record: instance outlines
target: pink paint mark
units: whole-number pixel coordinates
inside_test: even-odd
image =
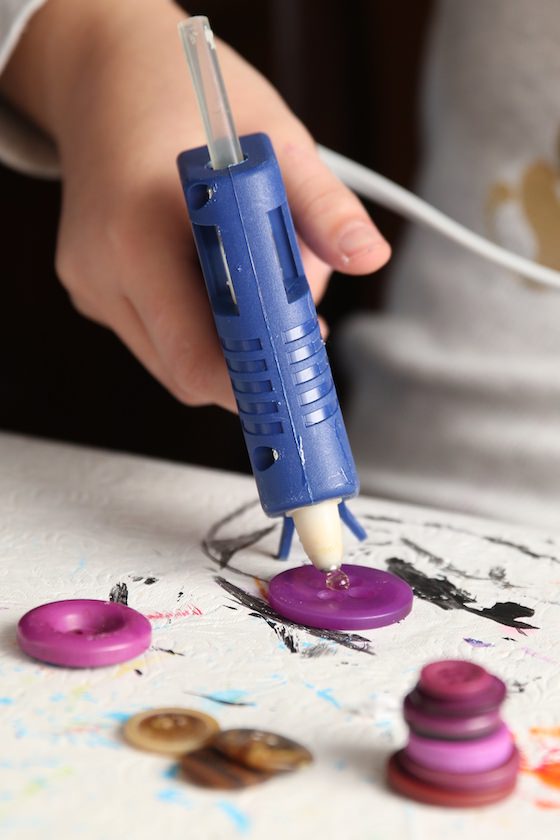
[[[180,610],[165,612],[158,612],[147,614],[146,617],[151,620],[166,619],[172,619],[196,615],[197,616],[203,615],[202,610],[196,606],[189,606]]]
[[[520,650],[535,659],[551,664],[557,665],[558,661],[548,657],[538,652],[533,649],[526,647],[522,647]]]
[[[536,806],[544,810],[549,810],[560,809],[560,803],[554,802],[547,800],[537,799],[534,803]]]

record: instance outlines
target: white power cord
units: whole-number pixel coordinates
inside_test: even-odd
[[[329,149],[319,146],[320,156],[333,172],[349,187],[362,196],[374,201],[412,221],[433,229],[444,236],[494,263],[541,284],[560,289],[560,272],[515,254],[475,233],[447,216],[412,193],[373,171]]]

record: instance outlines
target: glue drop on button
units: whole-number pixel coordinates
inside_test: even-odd
[[[345,591],[349,589],[350,583],[348,575],[341,569],[337,569],[327,572],[326,575],[325,580],[327,588],[333,591]]]

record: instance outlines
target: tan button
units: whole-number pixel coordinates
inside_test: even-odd
[[[313,759],[311,754],[306,748],[294,741],[274,733],[255,729],[232,729],[220,732],[212,741],[212,747],[227,756],[230,760],[238,762],[248,767],[263,771],[273,772],[294,770],[311,763]]]
[[[275,774],[254,769],[228,759],[225,755],[210,747],[206,747],[182,756],[180,761],[183,774],[188,781],[199,786],[215,789],[223,789],[227,790],[240,789],[266,781]]]
[[[218,723],[211,717],[194,710],[178,708],[161,708],[140,713],[128,719],[124,726],[123,735],[130,744],[138,748],[164,754],[178,756],[201,747],[219,730]]]

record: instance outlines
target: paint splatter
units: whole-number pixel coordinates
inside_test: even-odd
[[[533,559],[539,559],[548,560],[554,563],[560,564],[560,557],[545,553],[538,552],[531,549],[526,545],[493,535],[481,534],[463,527],[456,526],[449,523],[442,523],[430,521],[421,522],[405,520],[401,518],[380,515],[368,514],[363,514],[362,519],[378,522],[386,522],[401,525],[413,525],[460,534],[480,539],[491,544],[507,547]]]
[[[214,524],[209,530],[202,543],[202,548],[205,554],[222,569],[228,567],[233,571],[244,576],[255,577],[241,570],[230,566],[230,561],[236,553],[256,543],[274,530],[277,524],[253,531],[249,533],[227,538],[221,538],[215,537],[221,528],[249,510],[258,506],[258,501],[252,501],[244,504]]]
[[[187,654],[169,649],[168,649],[160,647],[152,647],[151,650],[162,652],[164,652],[171,655],[181,656],[185,656]]]
[[[473,647],[478,648],[484,648],[493,647],[494,645],[490,643],[479,640],[473,638],[465,637],[464,641]]]
[[[525,770],[525,772],[532,774],[545,784],[560,790],[560,761],[548,761],[544,760],[540,765]]]
[[[188,809],[192,807],[191,801],[189,800],[181,790],[171,787],[165,787],[156,792],[156,797],[159,801],[171,804],[179,805]]]
[[[299,651],[303,657],[311,659],[312,658],[319,658],[325,656],[331,656],[335,654],[335,650],[332,645],[324,643],[318,643],[316,644],[303,647]],[[340,664],[348,664],[344,662]]]
[[[151,620],[166,619],[173,619],[190,616],[199,616],[203,614],[201,609],[196,606],[189,606],[179,610],[163,612],[157,612],[146,614],[146,617]]]
[[[247,815],[231,802],[224,800],[216,802],[218,808],[220,808],[229,818],[238,832],[245,833],[250,829],[250,821]]]
[[[215,703],[228,706],[243,707],[254,707],[256,704],[250,701],[243,701],[239,698],[245,695],[245,691],[228,690],[221,692],[215,692],[207,694],[189,691],[185,691],[186,694],[208,700]]]
[[[529,729],[531,736],[539,740],[541,747],[545,747],[545,753],[539,765],[531,766],[524,760],[521,768],[523,772],[534,776],[547,786],[560,790],[560,749],[557,747],[550,748],[550,740],[560,738],[560,726],[542,727],[544,726],[536,726]],[[539,800],[535,803],[540,807],[555,808],[560,808],[560,803],[555,803],[543,800]]]
[[[469,604],[476,604],[476,599],[469,593],[457,587],[444,576],[432,578],[416,569],[412,564],[399,558],[394,557],[388,559],[387,564],[389,570],[407,582],[412,588],[416,596],[445,610],[462,610],[519,630],[526,629],[539,629],[518,619],[522,617],[530,617],[534,615],[534,609],[512,602],[498,602],[488,608],[476,609]]]
[[[269,604],[260,598],[244,591],[232,583],[217,575],[215,580],[218,585],[234,598],[239,604],[251,610],[250,615],[265,621],[291,653],[300,653],[300,641],[289,631],[294,630],[302,630],[325,641],[330,641],[353,650],[374,655],[373,646],[369,640],[357,634],[347,633],[339,631],[307,627],[285,618],[271,608]]]
[[[434,554],[430,551],[417,543],[407,538],[401,538],[401,543],[408,547],[413,549],[417,554],[425,558],[442,571],[468,580],[489,581],[498,584],[501,588],[508,589],[520,588],[510,583],[506,578],[505,571],[501,566],[495,566],[489,570],[488,576],[471,574],[462,570],[453,564]]]
[[[109,595],[109,601],[117,603],[120,603],[124,605],[128,605],[128,588],[125,582],[119,582],[114,585],[111,589]]]

